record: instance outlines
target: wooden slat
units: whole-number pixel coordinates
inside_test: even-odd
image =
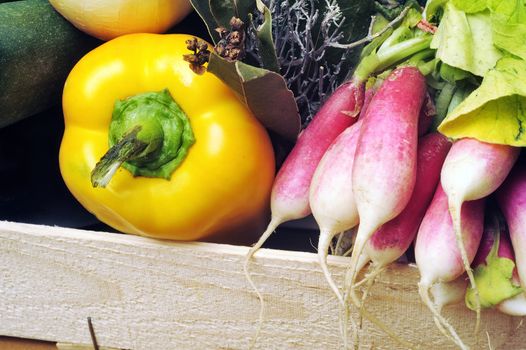
[[[242,266],[247,247],[200,243],[175,243],[125,235],[5,222],[0,222],[0,335],[82,344],[91,344],[86,317],[91,317],[99,345],[127,349],[246,349],[254,333],[259,309],[258,300],[244,278]],[[338,306],[318,266],[315,255],[308,253],[268,250],[260,250],[251,266],[254,279],[266,298],[267,308],[264,325],[256,349],[337,349],[342,347],[338,325]],[[418,273],[414,267],[397,265],[383,273],[373,288],[367,304],[371,312],[380,318],[402,337],[425,349],[455,348],[436,330],[429,311],[421,304],[416,288]],[[444,312],[466,342],[475,348],[487,348],[487,329],[493,349],[522,349],[526,343],[526,337],[521,318],[513,318],[491,311],[483,312],[482,331],[477,343],[472,335],[474,315],[461,305],[446,308]],[[361,335],[361,349],[399,349],[400,345],[392,341],[375,327],[365,321]],[[348,258],[331,257],[329,261],[337,282],[341,284]]]

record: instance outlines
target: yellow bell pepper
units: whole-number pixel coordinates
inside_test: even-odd
[[[273,149],[266,131],[228,87],[210,73],[196,75],[182,57],[189,52],[185,43],[192,36],[177,34],[130,34],[112,40],[91,51],[76,64],[66,81],[63,94],[63,106],[65,129],[59,156],[61,173],[68,188],[81,204],[103,222],[122,232],[169,239],[227,241],[231,234],[253,230],[255,235],[268,218],[269,198],[275,170]]]

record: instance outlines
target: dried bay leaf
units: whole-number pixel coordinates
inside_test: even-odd
[[[288,89],[287,85],[282,76],[276,73],[265,69],[252,66],[239,61],[231,62],[223,59],[215,54],[211,54],[210,61],[207,69],[232,88],[238,97],[252,112],[255,116],[265,127],[286,139],[292,141],[296,139],[300,129],[300,118],[292,91]]]
[[[206,0],[190,0],[191,3],[194,9],[202,19],[208,29],[209,34],[215,44],[219,40],[219,36],[215,29],[218,26],[210,8],[209,2]]]

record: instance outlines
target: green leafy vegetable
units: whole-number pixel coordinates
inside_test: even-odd
[[[484,78],[479,88],[474,91],[448,115],[439,127],[439,131],[452,138],[471,137],[476,138],[482,141],[519,146],[526,146],[526,61],[511,57],[505,57],[498,62],[495,68],[489,71]]]
[[[485,10],[487,7],[487,0],[452,0],[453,5],[458,9],[466,13],[476,13]]]
[[[437,116],[435,120],[436,121],[442,120],[447,116],[448,108],[453,98],[456,88],[455,84],[450,83],[446,83],[440,90],[435,101]],[[435,129],[438,125],[434,125]]]
[[[494,67],[497,60],[502,57],[501,52],[494,46],[492,38],[492,28],[490,15],[488,11],[480,12],[469,14],[462,11],[457,8],[451,2],[446,4],[444,14],[431,44],[431,48],[437,49],[436,57],[446,64],[472,73],[478,76],[483,76],[486,72]]]
[[[513,271],[515,268],[515,264],[513,260],[498,256],[500,241],[500,231],[497,224],[490,233],[493,237],[493,244],[490,251],[485,259],[485,263],[478,265],[474,270],[474,274],[476,282],[480,295],[480,304],[482,308],[488,308],[496,305],[507,299],[514,297],[522,292],[522,288],[513,284],[512,280]],[[471,310],[475,310],[476,298],[474,290],[468,286],[465,297],[466,304]]]
[[[493,13],[497,13],[507,18],[507,20],[513,23],[522,23],[526,15],[526,3],[522,0],[487,0],[488,7]],[[463,0],[468,1],[470,0]]]
[[[363,48],[360,54],[360,59],[364,58],[374,52],[388,37],[392,35],[394,29],[390,28],[386,28],[388,29],[381,35],[373,40]],[[389,21],[384,17],[380,15],[376,15],[373,20],[371,31],[372,34],[380,32],[383,29],[389,24]]]
[[[514,15],[512,18],[514,20],[510,20],[510,17],[500,13],[496,13],[492,14],[493,39],[495,46],[511,54],[526,60],[526,11],[524,15],[517,19]]]
[[[444,5],[446,4],[448,0],[430,0],[426,3],[423,14],[424,19],[431,22],[435,23],[437,23],[432,21],[435,19],[439,19],[439,15],[442,10]]]
[[[354,73],[355,77],[361,80],[365,80],[370,74],[382,71],[395,64],[403,62],[413,55],[427,49],[432,39],[428,34],[416,37],[400,42],[389,47],[384,50],[381,45],[377,52],[374,52],[361,60]]]
[[[511,297],[517,295],[522,292],[522,288],[514,285],[511,281],[513,271],[515,267],[515,263],[511,260],[506,258],[500,258],[494,255],[488,257],[487,261],[487,265],[480,265],[474,270],[474,274],[480,294],[481,307],[484,308],[492,307]],[[474,292],[470,287],[466,292],[466,304],[471,310],[475,310],[475,297]]]
[[[496,46],[501,49],[526,60],[526,4],[524,1],[512,0],[488,0],[488,7],[492,13],[493,40]]]
[[[525,59],[526,55],[526,4],[524,1],[512,0],[451,0],[456,8],[467,13],[474,13],[484,11],[486,15],[491,13],[491,23],[493,44],[498,48]],[[489,9],[489,11],[484,10]]]
[[[436,57],[441,61],[440,78],[452,84],[457,84],[465,79],[477,84],[473,92],[454,108],[450,105],[447,109],[448,114],[439,127],[439,131],[452,138],[471,137],[488,142],[518,146],[526,146],[526,84],[526,2],[519,0],[430,0],[426,9],[432,14],[443,10],[443,15],[430,47],[437,49]],[[479,87],[471,74],[484,78]]]
[[[468,72],[458,68],[450,66],[450,65],[443,63],[442,65],[441,63],[439,70],[441,78],[445,80],[450,83],[454,83],[461,80],[468,78],[472,75],[468,73]]]

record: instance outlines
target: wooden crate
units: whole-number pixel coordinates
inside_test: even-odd
[[[119,234],[6,222],[0,222],[0,335],[81,344],[91,344],[86,318],[91,317],[99,345],[123,349],[247,349],[255,330],[259,308],[258,298],[245,280],[242,265],[247,247],[202,243],[176,243]],[[265,297],[267,308],[261,335],[256,345],[256,349],[341,349],[337,303],[322,274],[314,254],[264,249],[258,252],[251,266],[253,277]],[[372,290],[367,305],[371,312],[395,330],[397,334],[423,349],[442,349],[455,348],[436,329],[430,313],[420,302],[416,287],[418,272],[414,266],[394,265],[381,275]],[[525,349],[526,337],[521,318],[508,317],[493,311],[483,312],[482,330],[477,339],[473,336],[474,314],[461,305],[445,308],[444,314],[457,329],[463,339],[475,349],[488,348],[489,337],[492,349]],[[365,320],[360,336],[361,349],[398,349],[403,348]],[[329,257],[330,267],[337,282],[341,282],[349,258]]]

